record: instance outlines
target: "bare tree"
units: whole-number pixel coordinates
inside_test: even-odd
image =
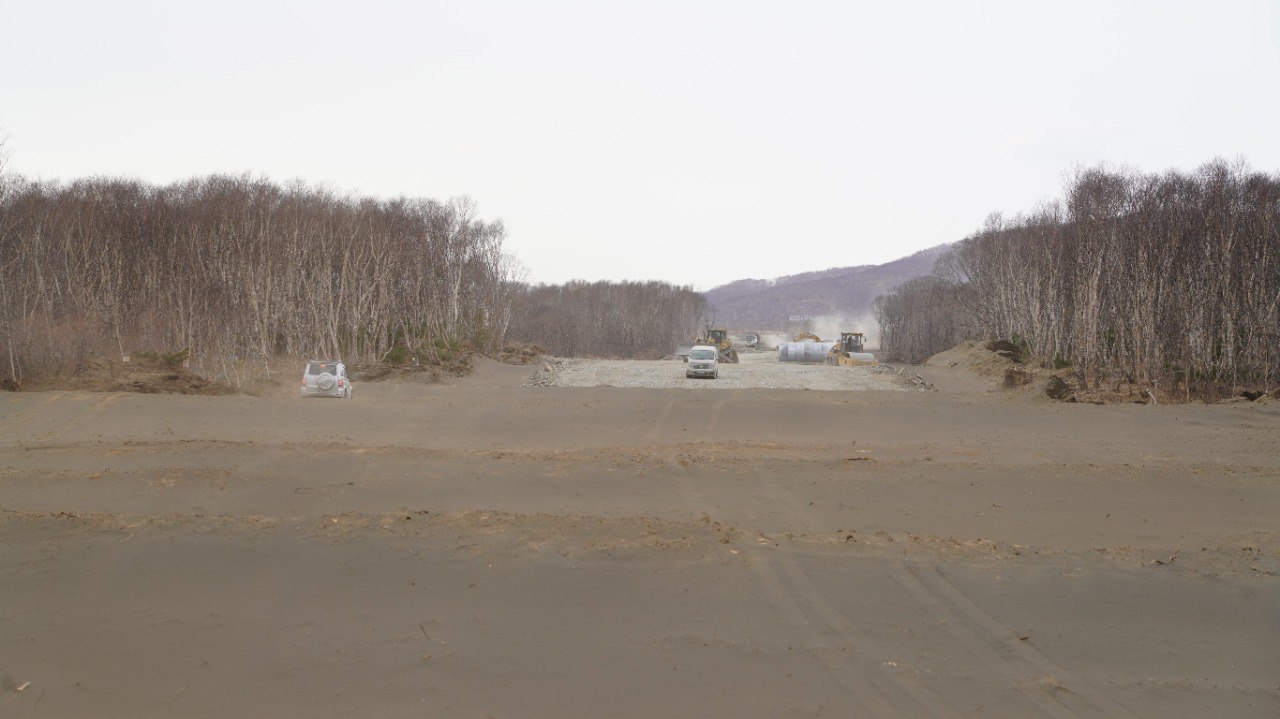
[[[524,288],[516,297],[508,336],[514,339],[534,343],[562,356],[657,358],[671,353],[678,344],[687,343],[694,335],[707,307],[704,296],[688,288],[661,282],[575,282],[558,285],[545,285]]]
[[[0,204],[0,312],[4,313],[11,380],[41,369],[57,372],[71,371],[89,355],[117,356],[137,349],[188,350],[195,361],[209,364],[234,359],[311,355],[341,356],[353,361],[430,361],[440,350],[468,343],[482,350],[500,347],[510,315],[511,263],[502,252],[505,230],[501,223],[479,219],[474,202],[350,197],[299,184],[285,187],[253,177],[207,176],[159,188],[130,180],[96,179],[60,184],[6,178]]]
[[[1185,392],[1237,391],[1243,384],[1271,390],[1280,378],[1280,176],[1253,172],[1241,161],[1214,160],[1194,172],[1148,175],[1097,168],[1079,172],[1069,180],[1063,200],[1009,221],[996,216],[937,263],[937,280],[960,291],[953,300],[960,313],[951,319],[962,336],[1012,339],[1059,368],[1069,368],[1085,384],[1117,378]],[[943,290],[934,282],[904,285],[880,300],[883,344],[909,359],[938,348],[937,322],[948,321],[932,303]]]

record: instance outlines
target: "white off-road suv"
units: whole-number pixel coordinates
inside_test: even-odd
[[[351,399],[353,395],[353,388],[344,364],[340,362],[327,360],[312,360],[305,365],[300,394],[304,397],[318,396]]]

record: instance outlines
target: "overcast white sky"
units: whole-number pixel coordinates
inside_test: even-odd
[[[1280,170],[1280,2],[914,2],[910,3],[598,2],[19,2],[0,0],[0,123],[15,172],[49,179],[106,174],[164,182],[210,172],[257,172],[279,180],[299,178],[365,194],[474,197],[483,215],[506,220],[510,248],[538,282],[585,279],[665,279],[705,288],[731,280],[885,261],[969,234],[990,211],[1016,212],[1057,194],[1068,169],[1104,161],[1150,170],[1194,167],[1215,156],[1246,156],[1257,170]]]

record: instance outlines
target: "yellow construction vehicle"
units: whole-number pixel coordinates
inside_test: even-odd
[[[718,352],[720,362],[739,363],[738,355],[725,329],[716,329],[706,326],[701,334],[694,340],[693,345],[707,345],[714,346]],[[682,357],[687,361],[692,345],[690,346],[682,346],[677,348],[676,355]]]
[[[705,327],[701,337],[695,339],[695,345],[710,345],[716,347],[720,355],[720,362],[739,363],[737,352],[728,336],[727,330]]]
[[[865,352],[865,338],[862,332],[842,332],[840,338],[829,351],[826,360],[826,364],[840,366],[857,366],[878,364],[873,354]]]
[[[798,342],[805,341],[822,342],[821,338],[815,334],[807,332],[802,332],[796,336],[794,341]]]

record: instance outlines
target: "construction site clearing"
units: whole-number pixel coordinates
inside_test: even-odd
[[[857,331],[841,331],[837,340],[824,340],[819,336],[807,331],[800,332],[792,341],[779,340],[780,332],[734,332],[721,328],[712,328],[708,323],[691,344],[678,346],[670,358],[687,360],[693,347],[700,345],[716,348],[720,364],[738,364],[743,353],[775,352],[778,362],[822,363],[837,366],[855,367],[878,364],[875,356],[866,350],[864,333]],[[769,345],[771,339],[776,346]]]
[[[804,364],[778,362],[775,352],[742,352],[737,355],[738,362],[719,364],[719,377],[713,380],[685,378],[683,362],[670,361],[564,359],[556,358],[547,360],[540,370],[524,383],[530,386],[603,387],[709,390],[742,389],[779,389],[839,391],[898,390],[911,388],[891,374],[872,366],[842,367],[816,363]]]
[[[59,391],[0,394],[0,716],[753,717],[1280,717],[1280,403],[1150,405],[1066,403],[1003,382],[1008,360],[970,344],[919,368],[918,385],[893,368],[780,363],[770,354],[745,352],[715,380],[684,380],[682,363],[555,360],[520,367],[477,358],[472,375],[425,382],[408,375],[363,383],[352,401],[299,400],[296,385],[268,396]]]

